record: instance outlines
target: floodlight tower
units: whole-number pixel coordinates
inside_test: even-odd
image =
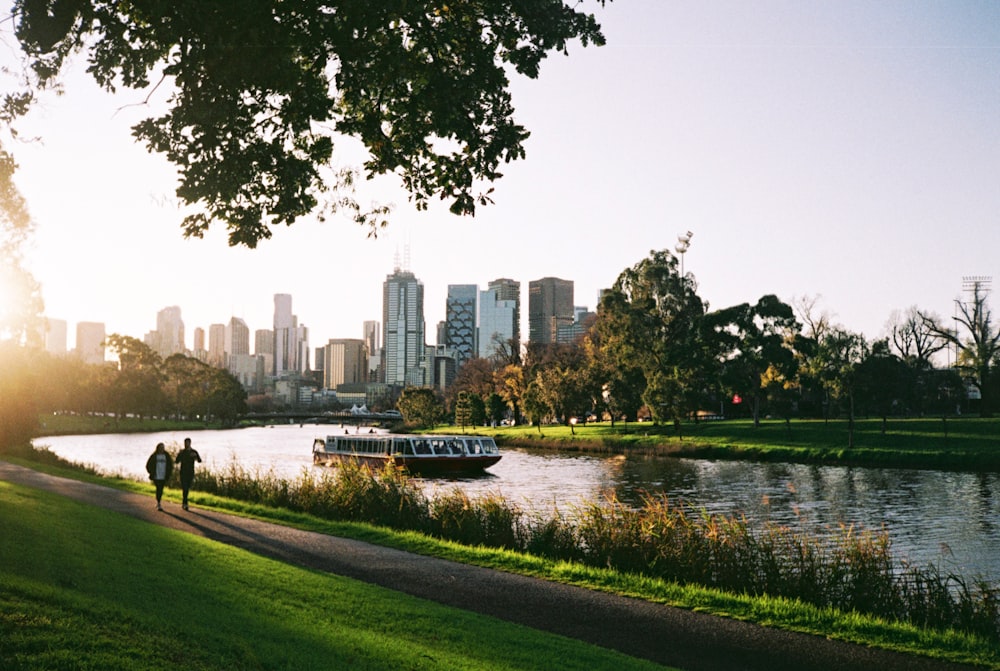
[[[693,232],[687,230],[687,232],[678,236],[678,242],[675,246],[676,252],[680,255],[681,265],[681,277],[684,277],[684,255],[689,248],[691,239],[693,236]]]

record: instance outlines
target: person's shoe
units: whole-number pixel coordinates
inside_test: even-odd
[[[162,511],[163,509],[161,504],[159,502],[157,505],[157,509],[158,511]]]
[[[186,511],[189,510],[188,506],[187,504],[183,504],[182,508]]]

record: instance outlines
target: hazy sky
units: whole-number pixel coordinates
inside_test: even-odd
[[[819,295],[818,306],[851,330],[878,337],[892,312],[913,306],[950,316],[966,275],[994,276],[1000,288],[1000,2],[746,1],[616,0],[603,10],[589,2],[603,24],[609,45],[549,56],[538,81],[513,81],[517,119],[531,131],[526,159],[507,166],[490,205],[473,218],[456,218],[442,206],[418,214],[393,178],[367,185],[362,198],[396,203],[389,228],[376,240],[345,218],[298,222],[252,250],[228,247],[222,227],[200,240],[183,240],[173,196],[176,177],[168,163],[132,142],[129,127],[143,116],[143,93],[103,94],[79,72],[68,73],[65,96],[48,95],[21,130],[43,141],[12,146],[21,166],[17,181],[38,225],[27,263],[42,284],[48,315],[69,321],[71,348],[77,321],[103,321],[108,331],[143,337],[163,307],[180,305],[190,347],[192,330],[241,316],[252,330],[272,327],[274,293],[288,293],[314,348],[331,338],[360,337],[363,320],[381,320],[381,284],[408,247],[410,268],[424,284],[428,339],[444,315],[447,284],[485,284],[499,276],[518,279],[526,298],[528,281],[551,275],[575,281],[575,303],[595,308],[598,291],[654,249],[674,248],[679,233],[694,232],[684,267],[696,276],[701,296],[715,309],[775,294],[784,300]],[[0,46],[0,62],[14,60],[9,32]]]

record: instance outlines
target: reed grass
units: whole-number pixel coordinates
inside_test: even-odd
[[[406,531],[413,531],[467,545],[511,550],[678,583],[703,586],[749,596],[790,598],[822,608],[863,614],[940,630],[956,629],[1000,643],[1000,587],[984,580],[948,573],[935,566],[919,567],[895,560],[887,531],[844,526],[821,533],[810,533],[767,522],[753,527],[743,516],[714,514],[659,496],[647,496],[640,506],[632,507],[612,497],[576,507],[570,514],[556,510],[550,516],[530,515],[497,493],[473,499],[458,489],[427,497],[418,482],[393,466],[374,472],[360,465],[344,464],[317,475],[306,471],[292,482],[269,473],[251,472],[234,463],[222,472],[199,471],[193,488],[197,491],[300,512],[335,521],[363,522]]]

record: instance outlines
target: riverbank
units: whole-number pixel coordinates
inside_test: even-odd
[[[598,423],[572,427],[555,425],[485,428],[473,430],[493,436],[501,446],[552,449],[567,451],[605,453],[639,453],[692,458],[722,459],[986,472],[1000,471],[1000,418],[964,418],[930,419],[854,420],[854,447],[849,447],[849,423],[845,420],[795,420],[787,424],[781,420],[764,420],[756,427],[751,420],[724,420],[682,424],[679,433],[674,427],[641,423],[620,424]]]
[[[34,636],[32,648],[99,654],[109,667],[137,652],[129,647],[136,641],[191,640],[193,658],[171,659],[193,668],[226,668],[251,656],[259,662],[281,652],[290,636],[328,651],[316,658],[303,651],[305,661],[347,654],[358,668],[398,668],[397,650],[413,644],[398,627],[384,628],[384,616],[362,591],[356,600],[338,584],[315,587],[286,572],[282,565],[304,559],[342,564],[349,557],[343,538],[354,538],[468,564],[500,568],[501,574],[456,566],[418,578],[407,576],[406,566],[425,573],[438,560],[398,554],[381,561],[382,550],[369,546],[358,565],[376,581],[395,580],[392,590],[425,589],[424,598],[448,600],[469,592],[469,602],[451,604],[469,610],[494,609],[496,616],[575,638],[592,635],[623,652],[690,669],[823,669],[828,668],[947,669],[957,662],[998,669],[996,646],[976,637],[885,622],[854,613],[841,613],[779,598],[754,598],[687,586],[482,547],[461,546],[421,535],[350,523],[321,521],[313,517],[198,493],[192,513],[180,512],[175,491],[168,492],[167,513],[156,513],[150,502],[150,485],[86,477],[92,484],[52,482],[54,492],[131,515],[156,524],[216,538],[278,559],[283,563],[248,567],[246,557],[215,558],[207,546],[177,547],[172,535],[115,527],[120,516],[75,520],[78,508],[57,511],[21,492],[4,511],[24,510],[31,518],[16,516],[4,524],[25,540],[7,548],[17,556],[3,565],[30,572],[59,570],[59,574],[19,583],[11,614],[33,609],[31,618],[0,618],[0,635],[7,621],[16,635],[5,648],[14,655]],[[642,668],[633,660],[600,659],[595,648],[554,661],[527,638],[515,637],[522,658],[508,655],[491,636],[471,643],[469,663],[448,668],[493,668],[500,658],[506,668]],[[527,587],[507,588],[497,582],[517,573],[629,596],[613,616],[601,609],[606,597],[582,591],[583,603],[572,607],[547,592],[536,599]],[[182,562],[167,573],[189,576],[155,612],[148,611],[146,561],[135,562],[131,549],[149,548],[151,573],[164,561]],[[438,632],[466,626],[447,613],[423,607],[417,615],[436,644],[405,665],[409,668],[441,668]],[[298,547],[290,538],[303,532],[281,527],[262,528],[265,519],[323,535],[309,542],[336,543],[338,548]],[[61,563],[32,561],[28,544],[74,542],[64,551],[41,546],[38,556],[61,556]],[[114,569],[128,555],[114,582],[130,587],[108,602],[106,587]],[[220,630],[209,614],[219,600],[233,626]],[[748,620],[819,635],[803,636],[753,627]],[[60,579],[77,559],[86,563],[86,570],[72,580]],[[94,624],[76,636],[80,624],[128,621],[127,631]],[[260,635],[246,636],[244,617],[260,621]],[[340,607],[329,602],[331,592],[352,620],[338,627]],[[257,520],[223,517],[211,510],[229,509]],[[312,566],[318,570],[353,576],[349,569]],[[49,478],[32,476],[23,483],[36,487]],[[648,619],[642,627],[623,616],[627,613]],[[188,635],[204,621],[209,622],[202,635]],[[853,640],[863,645],[847,647],[830,639]],[[474,597],[482,589],[498,591],[490,598]],[[706,619],[705,612],[726,615],[726,620]],[[107,559],[93,556],[94,547],[110,553]],[[667,617],[664,602],[681,606]],[[532,583],[565,594],[568,588]],[[120,553],[121,539],[128,539],[130,552]],[[905,652],[903,656],[880,652],[877,647]],[[700,619],[704,624],[697,634],[691,626]],[[148,648],[140,643],[144,661],[149,661]],[[367,639],[369,622],[378,639]],[[592,628],[579,625],[581,618],[592,620]],[[282,622],[269,625],[275,610]],[[14,573],[0,571],[0,583]],[[551,616],[535,610],[555,607]],[[313,602],[321,605],[321,612],[310,611]],[[633,640],[638,649],[620,648]],[[24,632],[26,622],[41,623]],[[225,585],[234,584],[230,599]]]
[[[648,423],[590,423],[573,427],[560,425],[500,427],[435,426],[436,432],[473,433],[493,436],[500,446],[607,454],[635,453],[707,459],[828,464],[980,472],[1000,472],[1000,418],[951,417],[906,419],[861,419],[854,422],[854,447],[849,447],[849,423],[845,420],[764,420],[756,427],[751,420],[725,420],[682,423],[679,434],[675,427]],[[224,427],[196,422],[127,418],[117,422],[108,417],[77,415],[46,415],[40,418],[40,435],[77,435],[103,433],[217,429]]]

